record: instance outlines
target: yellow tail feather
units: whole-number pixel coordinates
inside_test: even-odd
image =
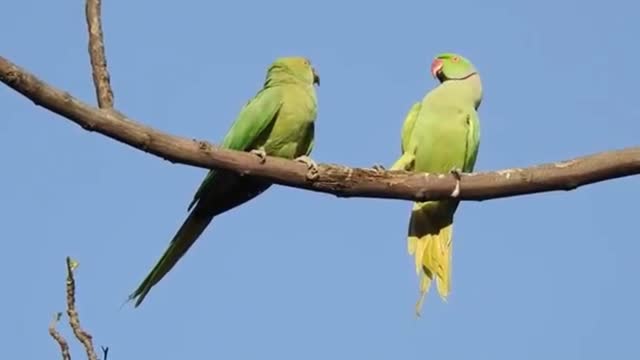
[[[435,274],[437,289],[444,302],[450,292],[453,213],[450,208],[441,203],[436,202],[414,203],[409,226],[408,247],[409,254],[414,255],[416,271],[420,279],[420,296],[416,304],[416,314],[420,317],[420,311],[431,283]]]

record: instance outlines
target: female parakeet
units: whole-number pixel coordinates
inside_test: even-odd
[[[298,160],[314,168],[316,164],[308,157],[314,145],[314,124],[317,114],[317,101],[314,85],[320,83],[319,77],[308,59],[301,57],[284,57],[276,60],[269,67],[263,87],[242,109],[223,140],[221,146],[229,149],[252,152],[263,159],[266,155]],[[249,176],[241,176],[233,172],[221,170],[211,170],[205,177],[188,208],[190,213],[171,241],[166,251],[151,271],[129,298],[131,300],[136,299],[135,307],[139,306],[153,286],[163,278],[195,242],[215,216],[219,215],[252,199],[266,190],[272,184]]]
[[[482,86],[479,74],[471,62],[462,56],[452,53],[443,53],[436,56],[431,65],[431,74],[441,83],[411,108],[403,124],[401,134],[401,156],[391,168],[417,172],[439,173],[454,172],[472,172],[475,163],[480,141],[479,120],[477,111],[482,99]],[[450,289],[451,275],[452,229],[454,214],[459,203],[458,200],[415,202],[409,222],[408,237],[408,250],[415,258],[416,271],[420,278],[420,296],[416,306],[416,311],[419,316],[422,302],[435,275],[439,294],[445,301]]]

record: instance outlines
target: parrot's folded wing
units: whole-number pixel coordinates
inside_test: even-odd
[[[409,150],[409,147],[412,133],[421,108],[421,102],[416,102],[410,109],[406,116],[405,120],[404,120],[401,132],[401,149],[402,153],[403,153]]]
[[[401,135],[401,157],[397,159],[395,163],[391,166],[390,170],[412,170],[415,153],[412,149],[411,146],[412,133],[421,108],[421,102],[415,102],[412,106],[407,114],[402,126]]]
[[[239,114],[224,138],[222,142],[221,147],[234,150],[243,151],[250,150],[251,145],[256,141],[265,129],[272,125],[282,106],[282,97],[279,88],[267,88],[262,90],[242,108]],[[192,201],[188,207],[189,212],[197,202],[203,193],[208,187],[215,175],[216,170],[210,170],[196,192]]]
[[[470,111],[469,116],[467,138],[467,146],[470,151],[466,154],[465,158],[465,162],[464,166],[462,170],[465,172],[472,172],[474,168],[479,150],[480,142],[479,115],[474,111]]]

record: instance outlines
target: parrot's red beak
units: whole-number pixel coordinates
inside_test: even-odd
[[[435,59],[432,64],[431,67],[431,73],[434,78],[438,78],[438,73],[441,71],[444,64],[442,60],[440,59]]]

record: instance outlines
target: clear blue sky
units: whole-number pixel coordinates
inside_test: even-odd
[[[391,200],[345,199],[276,186],[250,203],[218,218],[196,245],[138,308],[120,306],[155,262],[186,215],[186,207],[205,170],[167,162],[85,131],[0,85],[0,152],[3,165],[0,208],[3,249],[0,253],[3,358],[52,360],[60,356],[46,329],[52,314],[64,308],[64,256],[78,259],[78,305],[84,325],[93,333],[96,344],[110,346],[112,359],[328,359],[528,359],[551,358],[566,359],[639,358],[637,339],[639,313],[637,206],[640,178],[629,178],[591,186],[569,193],[552,193],[462,205],[455,220],[453,290],[447,305],[431,292],[420,320],[413,317],[418,284],[404,240],[411,203]],[[481,108],[482,144],[476,169],[487,170],[524,166],[638,144],[640,110],[637,106],[638,5],[631,1],[489,1],[305,2],[289,0],[216,2],[206,1],[165,2],[149,1],[105,2],[103,11],[108,60],[118,109],[149,125],[174,134],[219,141],[243,104],[260,88],[266,67],[277,55],[309,56],[322,77],[314,159],[356,166],[389,165],[398,156],[400,125],[410,105],[436,84],[429,74],[430,59],[440,51],[456,51],[470,58],[482,73],[485,95]],[[87,48],[83,2],[21,0],[3,4],[0,53],[48,81],[94,104]],[[75,359],[82,356],[74,342]]]

